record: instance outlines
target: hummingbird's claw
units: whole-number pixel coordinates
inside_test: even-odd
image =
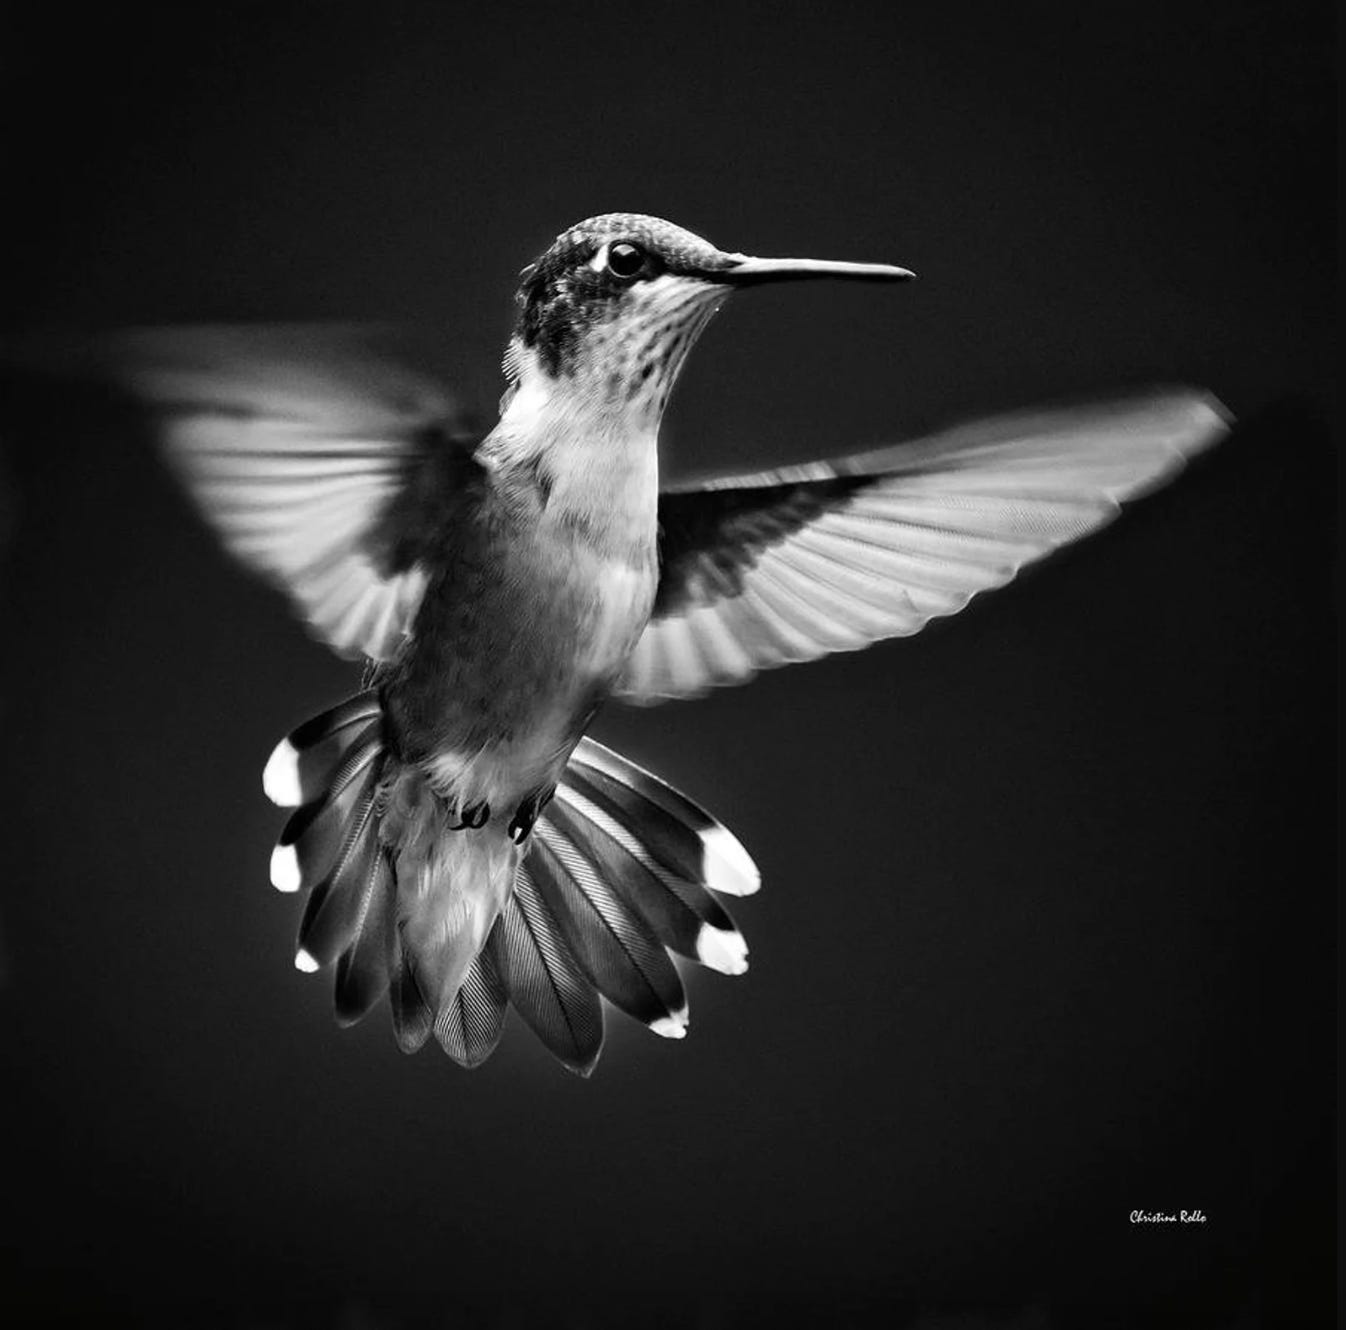
[[[548,789],[536,791],[525,799],[519,806],[508,828],[508,834],[515,843],[521,845],[530,833],[538,817],[554,795],[555,786]]]
[[[490,816],[490,807],[488,803],[483,802],[463,807],[459,811],[460,821],[449,824],[449,830],[479,829],[486,824]]]

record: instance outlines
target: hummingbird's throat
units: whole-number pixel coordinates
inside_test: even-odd
[[[515,387],[530,397],[546,396],[569,414],[591,414],[608,422],[623,421],[629,430],[655,432],[687,354],[729,292],[724,288],[708,282],[667,275],[636,285],[595,318],[591,308],[581,334],[570,340],[565,357],[539,356],[516,336],[506,353],[503,367]],[[511,389],[502,403],[502,414],[516,396]]]
[[[620,316],[593,328],[575,367],[575,376],[607,409],[624,411],[650,425],[658,425],[687,355],[724,297],[717,291],[710,298],[695,289],[663,301],[623,311]]]

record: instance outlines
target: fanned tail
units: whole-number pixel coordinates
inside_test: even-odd
[[[435,1032],[446,1052],[459,1064],[470,1069],[480,1065],[494,1051],[503,1031],[508,1000],[505,987],[496,965],[492,948],[488,945],[473,960],[458,991],[440,1010],[435,1023]]]
[[[295,964],[306,973],[336,965],[335,1008],[340,1023],[354,1023],[376,1004],[397,972],[391,924],[396,893],[395,856],[380,840],[379,789],[385,766],[380,702],[376,693],[368,690],[305,722],[277,746],[264,772],[264,788],[275,803],[296,808],[283,829],[271,861],[271,881],[281,891],[309,891],[299,930]]]
[[[510,1001],[547,1049],[570,1069],[588,1076],[600,1055],[604,1035],[602,1006],[597,992],[574,961],[554,915],[541,896],[526,860],[517,876],[514,893],[492,935],[491,944]]]
[[[602,998],[668,1038],[687,1031],[687,999],[670,951],[731,975],[747,970],[747,945],[718,897],[750,895],[759,885],[757,871],[739,842],[706,812],[654,776],[589,739],[580,741],[552,800],[521,851],[496,824],[456,831],[416,770],[399,764],[385,749],[378,693],[363,692],[302,725],[276,748],[263,779],[272,800],[295,807],[272,857],[272,882],[283,891],[307,890],[295,964],[304,971],[335,967],[335,1015],[343,1025],[361,1019],[387,991],[398,1044],[407,1052],[420,1048],[432,1033],[456,1063],[475,1068],[495,1050],[510,1003],[561,1063],[585,1076],[593,1070],[604,1042]]]
[[[687,1029],[687,1003],[681,979],[668,954],[670,950],[730,975],[747,970],[747,946],[717,895],[748,896],[761,885],[757,870],[738,840],[704,810],[653,775],[592,740],[583,739],[573,753],[553,801],[539,819],[511,901],[492,935],[509,999],[550,1051],[568,1066],[586,1076],[597,1062],[603,1038],[600,996],[665,1037],[681,1038]]]
[[[398,893],[392,969],[402,977],[394,1005],[394,1018],[400,1045],[410,1051],[423,1043],[431,1028],[447,1053],[464,1066],[477,1066],[491,1052],[500,1035],[506,1005],[500,981],[484,948],[513,886],[521,852],[497,821],[477,829],[447,830],[447,808],[425,789],[427,799],[435,801],[427,817],[423,806],[420,818],[384,828],[398,846]],[[418,772],[409,777],[425,785]]]

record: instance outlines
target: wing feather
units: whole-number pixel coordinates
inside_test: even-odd
[[[236,559],[287,593],[313,633],[339,653],[384,660],[394,656],[410,632],[424,590],[436,531],[481,478],[468,435],[449,400],[434,382],[375,352],[367,330],[239,327],[151,331],[127,335],[118,346],[119,375],[129,387],[156,407],[165,454],[190,494]]]
[[[818,462],[752,475],[724,477],[660,494],[661,578],[653,615],[615,691],[626,700],[644,703],[695,695],[714,685],[746,681],[755,671],[917,632],[932,619],[960,611],[977,593],[1007,583],[1026,565],[1110,523],[1123,502],[1156,488],[1227,432],[1229,416],[1212,396],[1192,389],[1164,389],[1112,402],[1003,417],[833,462]]]

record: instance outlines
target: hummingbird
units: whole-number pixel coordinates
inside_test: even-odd
[[[454,1061],[475,1068],[497,1047],[509,1005],[565,1067],[588,1076],[603,1047],[605,1002],[671,1039],[686,1034],[689,1005],[674,954],[732,976],[747,970],[747,947],[724,902],[757,891],[760,875],[741,841],[697,803],[585,733],[607,699],[648,705],[748,680],[758,671],[915,633],[1050,552],[1109,523],[1122,502],[1154,488],[1227,432],[1229,418],[1215,397],[1194,388],[1159,388],[1105,402],[1003,416],[847,457],[660,488],[658,439],[669,396],[692,345],[731,294],[760,284],[798,280],[908,281],[914,274],[891,264],[749,257],[653,216],[611,212],[570,226],[521,275],[497,423],[473,429],[440,382],[382,353],[361,330],[197,328],[128,335],[123,380],[156,408],[165,457],[231,554],[282,591],[314,637],[367,665],[359,691],[292,730],[264,766],[264,793],[290,812],[270,861],[273,885],[305,894],[295,965],[333,973],[336,1019],[352,1024],[387,996],[397,1043],[414,1052],[433,1035]]]

